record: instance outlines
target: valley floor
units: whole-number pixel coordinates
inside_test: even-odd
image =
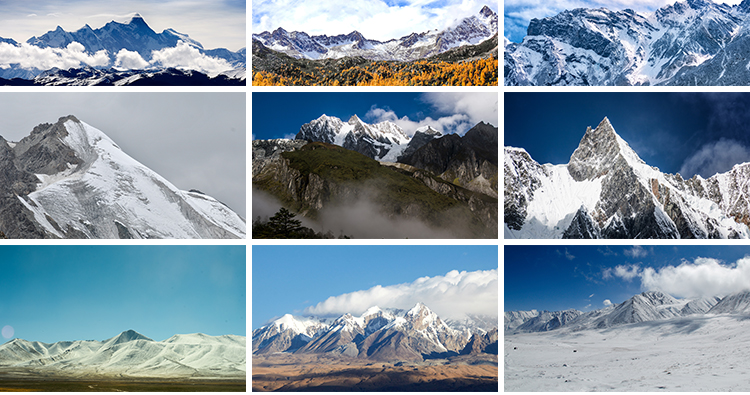
[[[400,363],[378,362],[349,358],[332,358],[327,356],[280,354],[253,357],[252,391],[489,391],[498,392],[498,370],[496,356],[492,355],[454,357],[450,360],[431,360],[423,362],[406,362]]]
[[[134,391],[143,392],[180,392],[184,391],[201,392],[246,392],[246,379],[223,379],[157,378],[120,378],[104,377],[70,378],[58,375],[40,374],[17,368],[0,368],[0,393],[9,391],[16,392],[22,391],[45,392],[130,392]]]
[[[750,365],[746,364],[750,351],[750,317],[742,316],[716,315],[712,316],[695,316],[620,326],[608,329],[576,331],[564,329],[557,331],[504,335],[504,391],[750,391]]]

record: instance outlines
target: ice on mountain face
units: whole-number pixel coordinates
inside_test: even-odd
[[[748,32],[748,15],[742,5],[731,6],[710,2],[678,3],[667,5],[650,14],[639,14],[630,10],[612,11],[605,9],[579,9],[563,12],[553,17],[531,20],[527,35],[521,43],[512,43],[505,46],[505,85],[746,85],[750,78],[750,72],[744,68],[743,58],[735,55],[746,51]]]
[[[60,141],[70,153],[69,160],[62,169],[50,174],[36,174],[40,181],[34,191],[18,198],[33,215],[35,220],[50,234],[56,237],[121,238],[241,238],[245,236],[245,224],[243,219],[220,202],[206,195],[179,190],[160,176],[127,155],[104,133],[70,116],[51,126],[60,132]]]
[[[745,171],[745,166],[737,166],[730,172],[716,175],[707,180],[699,178],[684,180],[678,175],[665,174],[645,163],[615,131],[606,117],[595,129],[589,127],[567,165],[539,165],[522,149],[505,147],[505,236],[511,238],[746,238],[750,235],[747,225],[736,220],[747,215],[750,205],[729,205],[725,203],[742,199],[746,183],[739,181],[749,179],[750,171]]]

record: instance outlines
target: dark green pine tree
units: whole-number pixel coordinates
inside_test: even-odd
[[[271,229],[273,234],[273,238],[300,238],[298,234],[303,228],[301,225],[301,221],[293,218],[297,215],[282,207],[281,206],[280,210],[269,219],[268,225]]]

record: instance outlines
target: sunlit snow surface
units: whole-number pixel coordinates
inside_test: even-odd
[[[750,367],[747,363],[750,347],[750,317],[726,315],[692,316],[620,326],[608,329],[575,331],[566,330],[508,335],[504,335],[504,391],[747,391],[750,387]]]
[[[42,182],[36,191],[28,195],[27,199],[19,198],[46,230],[59,237],[63,237],[61,230],[71,228],[81,232],[90,238],[120,238],[116,221],[125,226],[133,238],[245,238],[245,221],[229,208],[209,196],[179,190],[165,179],[127,155],[104,133],[84,123],[70,120],[64,124],[68,133],[63,142],[71,147],[84,163],[52,176],[38,176]]]

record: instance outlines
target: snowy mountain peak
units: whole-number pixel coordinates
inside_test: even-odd
[[[106,340],[105,339],[104,343],[109,346],[120,344],[136,340],[144,340],[153,341],[153,340],[131,329],[126,331],[125,331],[114,337]]]

